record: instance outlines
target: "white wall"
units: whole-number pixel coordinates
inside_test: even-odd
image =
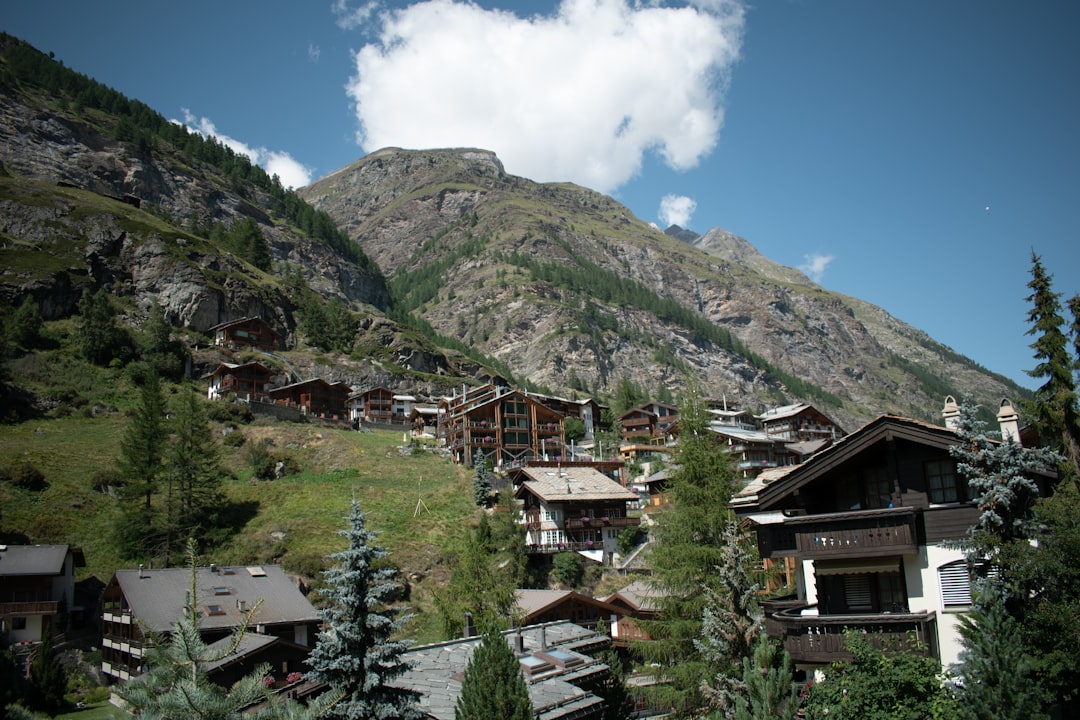
[[[916,562],[913,558],[905,557],[905,578],[910,593],[921,586],[922,594],[917,598],[913,596],[909,598],[910,608],[913,612],[924,611],[932,611],[936,612],[938,643],[938,649],[942,664],[946,668],[958,662],[962,646],[958,629],[960,616],[964,614],[953,610],[945,611],[942,599],[938,573],[938,567],[965,557],[960,550],[932,545],[921,548]]]

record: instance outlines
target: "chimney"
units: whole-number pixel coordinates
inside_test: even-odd
[[[1008,399],[1002,399],[997,417],[1000,429],[1002,440],[1006,442],[1011,442],[1020,443],[1020,438],[1018,420],[1018,415],[1014,407]]]
[[[942,414],[946,428],[952,430],[957,431],[960,411],[959,407],[954,397],[950,395],[945,398],[945,404],[942,411]]]
[[[241,599],[237,599],[237,609],[241,612],[246,612],[246,601]]]
[[[139,574],[138,576],[140,579],[145,577],[144,572],[144,564],[140,563],[138,568],[139,570]]]
[[[524,639],[519,629],[514,633],[513,640],[515,652],[519,655],[525,655],[524,646]]]
[[[209,567],[211,573],[213,574],[217,574],[218,572],[218,567],[216,563],[211,563]]]
[[[473,620],[473,616],[471,612],[466,612],[465,615],[464,637],[469,638],[476,636],[476,629]]]
[[[540,651],[547,651],[546,632],[546,626],[541,624],[540,629]]]

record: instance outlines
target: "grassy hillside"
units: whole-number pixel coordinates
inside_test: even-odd
[[[277,563],[317,584],[328,555],[344,546],[338,531],[343,529],[350,501],[355,497],[367,515],[367,522],[411,586],[410,604],[420,613],[410,634],[425,640],[437,639],[430,614],[432,592],[446,577],[447,549],[476,516],[469,473],[431,451],[403,444],[402,431],[377,430],[360,432],[305,423],[276,422],[258,418],[237,428],[245,441],[238,447],[221,443],[223,464],[233,473],[223,489],[238,528],[217,547],[205,550],[204,561],[222,564]],[[7,363],[8,376],[37,397],[38,416],[16,424],[0,425],[0,472],[8,478],[0,482],[0,542],[69,543],[84,548],[89,566],[80,572],[80,580],[94,577],[105,583],[115,569],[134,565],[121,559],[112,541],[112,528],[120,514],[120,500],[95,488],[95,476],[114,468],[136,391],[124,368],[95,368],[58,351],[32,352]],[[288,456],[300,471],[274,481],[253,480],[247,449],[265,439],[271,441],[274,454]],[[17,484],[31,466],[42,474],[46,486],[33,489]],[[216,437],[224,437],[225,423],[211,423]],[[166,385],[168,395],[175,394],[178,386]]]

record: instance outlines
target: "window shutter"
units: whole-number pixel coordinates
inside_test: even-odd
[[[938,568],[939,581],[944,609],[965,609],[971,606],[971,584],[969,572],[965,561],[957,561]]]
[[[870,576],[865,574],[858,575],[848,575],[843,577],[843,583],[846,602],[849,609],[856,610],[868,610],[872,609],[870,584]]]

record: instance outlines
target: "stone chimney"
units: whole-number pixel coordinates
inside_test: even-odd
[[[1020,437],[1017,411],[1008,399],[1002,399],[997,417],[1000,429],[1002,440],[1006,442],[1010,442],[1020,443]]]
[[[466,612],[465,616],[464,637],[468,638],[476,636],[476,628],[474,624],[473,616],[471,612]]]
[[[954,397],[950,395],[945,398],[945,403],[942,412],[942,414],[946,428],[955,431],[958,427],[960,411],[959,407]]]

